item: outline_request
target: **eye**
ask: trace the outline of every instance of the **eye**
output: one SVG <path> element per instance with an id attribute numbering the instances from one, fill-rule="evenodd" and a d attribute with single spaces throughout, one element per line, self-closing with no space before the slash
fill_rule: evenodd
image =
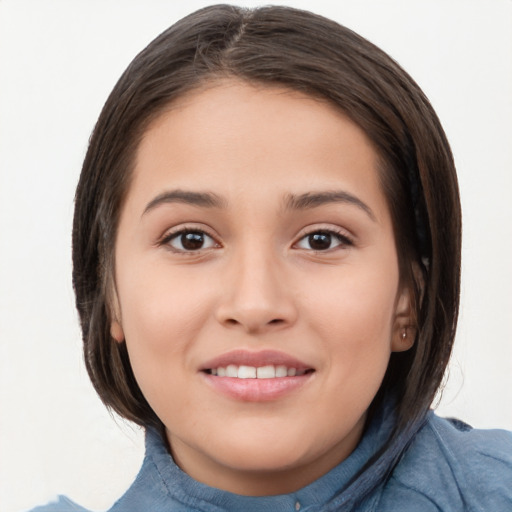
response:
<path id="1" fill-rule="evenodd" d="M 336 232 L 327 230 L 319 230 L 310 233 L 300 239 L 296 245 L 298 248 L 316 251 L 326 251 L 342 246 L 348 246 L 352 245 L 352 241 L 346 236 Z"/>
<path id="2" fill-rule="evenodd" d="M 219 246 L 213 238 L 202 231 L 198 230 L 183 230 L 176 233 L 171 234 L 162 241 L 162 243 L 171 246 L 171 248 L 178 252 L 190 252 L 203 250 Z"/>

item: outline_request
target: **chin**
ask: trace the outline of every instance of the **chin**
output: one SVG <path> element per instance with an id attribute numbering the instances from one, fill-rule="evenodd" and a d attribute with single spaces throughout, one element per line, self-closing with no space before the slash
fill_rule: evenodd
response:
<path id="1" fill-rule="evenodd" d="M 210 447 L 210 456 L 224 466 L 241 471 L 260 472 L 270 472 L 287 470 L 307 463 L 308 458 L 314 458 L 313 454 L 308 454 L 307 448 L 304 444 L 304 438 L 292 435 L 285 431 L 277 435 L 253 435 L 243 436 L 232 435 L 216 443 L 215 447 Z"/>

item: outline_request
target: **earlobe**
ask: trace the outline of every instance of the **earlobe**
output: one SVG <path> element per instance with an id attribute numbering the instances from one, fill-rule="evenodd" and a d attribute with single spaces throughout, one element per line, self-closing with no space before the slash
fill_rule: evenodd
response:
<path id="1" fill-rule="evenodd" d="M 117 320 L 113 320 L 111 323 L 110 332 L 112 337 L 115 341 L 119 343 L 123 342 L 125 338 L 123 329 L 121 325 Z"/>
<path id="2" fill-rule="evenodd" d="M 399 296 L 395 312 L 395 322 L 393 328 L 391 343 L 391 350 L 394 352 L 400 352 L 408 350 L 413 346 L 415 338 L 416 332 L 412 303 L 411 292 L 409 288 L 404 288 Z"/>
<path id="3" fill-rule="evenodd" d="M 391 345 L 392 352 L 400 352 L 409 350 L 413 345 L 415 340 L 416 330 L 415 328 L 409 325 L 409 326 L 398 327 L 398 332 L 394 332 Z"/>
<path id="4" fill-rule="evenodd" d="M 113 284 L 111 288 L 111 293 L 107 302 L 111 319 L 110 328 L 110 332 L 111 336 L 117 343 L 121 343 L 125 340 L 124 331 L 121 324 L 120 320 L 120 308 L 116 290 Z"/>

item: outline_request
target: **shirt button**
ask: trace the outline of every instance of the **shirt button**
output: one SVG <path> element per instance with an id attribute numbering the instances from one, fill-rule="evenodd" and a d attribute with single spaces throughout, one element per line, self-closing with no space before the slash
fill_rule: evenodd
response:
<path id="1" fill-rule="evenodd" d="M 298 500 L 295 504 L 295 510 L 298 511 L 300 510 L 301 506 L 300 502 Z"/>

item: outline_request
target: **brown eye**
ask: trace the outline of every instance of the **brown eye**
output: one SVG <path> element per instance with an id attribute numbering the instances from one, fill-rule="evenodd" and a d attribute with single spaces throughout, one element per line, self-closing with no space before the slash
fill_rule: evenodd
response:
<path id="1" fill-rule="evenodd" d="M 347 237 L 335 232 L 327 231 L 316 231 L 305 236 L 297 243 L 297 247 L 304 249 L 315 251 L 325 251 L 336 248 L 336 247 L 352 245 L 352 242 Z"/>
<path id="2" fill-rule="evenodd" d="M 315 233 L 308 236 L 308 242 L 311 249 L 316 250 L 325 250 L 331 248 L 332 238 L 331 234 L 325 233 Z"/>
<path id="3" fill-rule="evenodd" d="M 175 250 L 184 252 L 197 251 L 214 247 L 217 245 L 213 238 L 201 231 L 181 231 L 181 232 L 174 234 L 167 243 Z"/>

